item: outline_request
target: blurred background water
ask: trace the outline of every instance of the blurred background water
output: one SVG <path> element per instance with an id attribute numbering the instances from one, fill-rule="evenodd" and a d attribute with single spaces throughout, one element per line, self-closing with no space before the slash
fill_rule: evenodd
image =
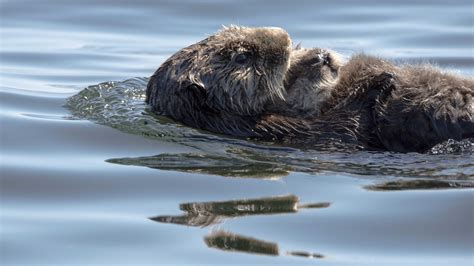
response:
<path id="1" fill-rule="evenodd" d="M 147 78 L 172 53 L 217 31 L 222 25 L 277 26 L 285 28 L 295 42 L 307 47 L 327 47 L 349 56 L 354 53 L 364 52 L 410 63 L 432 63 L 467 76 L 474 75 L 474 4 L 472 0 L 448 1 L 240 1 L 210 0 L 206 1 L 0 0 L 0 104 L 1 161 L 0 184 L 0 260 L 1 265 L 200 264 L 253 264 L 410 265 L 473 265 L 474 239 L 474 192 L 474 157 L 472 153 L 454 153 L 437 155 L 301 150 L 229 138 L 191 129 L 146 113 L 142 100 Z"/>

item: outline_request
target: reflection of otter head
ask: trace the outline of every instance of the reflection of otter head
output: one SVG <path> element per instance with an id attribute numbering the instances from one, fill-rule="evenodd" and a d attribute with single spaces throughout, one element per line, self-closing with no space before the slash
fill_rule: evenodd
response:
<path id="1" fill-rule="evenodd" d="M 253 115 L 261 113 L 266 102 L 283 97 L 283 80 L 288 67 L 291 48 L 291 41 L 287 32 L 279 28 L 251 28 L 233 26 L 225 28 L 213 35 L 176 53 L 164 63 L 160 67 L 151 78 L 147 90 L 147 102 L 156 110 L 177 120 L 190 121 L 196 113 L 218 113 L 222 112 L 239 115 Z"/>

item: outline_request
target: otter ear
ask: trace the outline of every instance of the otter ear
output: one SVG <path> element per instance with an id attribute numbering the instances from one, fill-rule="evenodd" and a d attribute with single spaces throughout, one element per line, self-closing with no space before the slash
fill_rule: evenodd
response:
<path id="1" fill-rule="evenodd" d="M 186 89 L 191 95 L 197 99 L 195 100 L 197 100 L 202 103 L 206 100 L 207 96 L 207 92 L 205 88 L 200 84 L 194 83 L 192 83 L 188 85 Z"/>
<path id="2" fill-rule="evenodd" d="M 207 101 L 208 96 L 208 92 L 204 87 L 202 84 L 191 83 L 193 84 L 188 85 L 186 89 L 186 90 L 189 94 L 189 96 L 193 98 L 194 102 L 198 104 L 194 106 L 196 107 L 203 112 L 216 114 L 219 113 L 216 109 L 210 106 Z"/>
<path id="3" fill-rule="evenodd" d="M 194 108 L 201 110 L 199 111 L 212 112 L 216 112 L 207 104 L 209 94 L 208 89 L 205 84 L 198 75 L 190 75 L 180 82 L 181 92 L 186 94 L 183 97 L 187 98 Z"/>
<path id="4" fill-rule="evenodd" d="M 198 103 L 202 103 L 206 100 L 207 96 L 207 91 L 205 88 L 205 86 L 201 80 L 196 76 L 198 75 L 189 75 L 179 81 L 181 89 L 181 91 L 185 93 L 187 96 L 185 97 L 191 97 L 195 100 L 194 101 Z"/>
<path id="5" fill-rule="evenodd" d="M 194 106 L 199 109 L 203 111 L 204 111 L 210 108 L 208 108 L 206 103 L 208 94 L 206 89 L 204 88 L 202 84 L 192 83 L 185 88 L 185 89 L 188 96 L 186 97 L 190 97 L 195 104 Z"/>

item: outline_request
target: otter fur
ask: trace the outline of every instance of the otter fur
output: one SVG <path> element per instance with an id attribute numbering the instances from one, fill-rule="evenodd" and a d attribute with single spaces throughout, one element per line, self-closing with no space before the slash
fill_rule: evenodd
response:
<path id="1" fill-rule="evenodd" d="M 277 99 L 269 104 L 265 109 L 270 112 L 282 112 L 286 115 L 290 116 L 305 117 L 317 116 L 321 114 L 322 108 L 330 97 L 336 80 L 339 69 L 342 65 L 340 57 L 335 53 L 326 49 L 314 48 L 309 49 L 298 46 L 292 50 L 290 57 L 290 65 L 286 74 L 284 84 L 285 89 L 284 94 L 284 100 Z"/>
<path id="2" fill-rule="evenodd" d="M 290 144 L 315 144 L 333 140 L 357 145 L 364 148 L 405 152 L 413 151 L 422 152 L 447 139 L 460 139 L 474 137 L 474 80 L 445 73 L 431 66 L 397 66 L 389 61 L 365 55 L 356 55 L 343 65 L 335 53 L 322 49 L 291 48 L 291 41 L 287 33 L 279 28 L 250 28 L 233 26 L 224 29 L 209 37 L 178 52 L 162 64 L 150 79 L 147 88 L 146 101 L 154 112 L 165 115 L 192 127 L 229 135 L 279 141 Z"/>
<path id="3" fill-rule="evenodd" d="M 147 87 L 146 102 L 150 105 L 153 112 L 168 116 L 189 126 L 214 132 L 243 137 L 280 138 L 284 135 L 291 135 L 292 123 L 298 123 L 297 119 L 289 119 L 282 124 L 278 121 L 274 126 L 271 118 L 264 120 L 260 117 L 264 112 L 264 108 L 267 102 L 272 102 L 278 99 L 283 99 L 284 86 L 283 82 L 288 68 L 291 49 L 291 40 L 287 32 L 279 28 L 253 28 L 229 26 L 199 42 L 182 49 L 165 61 L 151 77 Z"/>
<path id="4" fill-rule="evenodd" d="M 317 131 L 318 124 L 335 120 L 346 126 L 346 133 L 364 147 L 401 152 L 418 151 L 425 151 L 437 144 L 448 139 L 460 140 L 474 137 L 474 79 L 443 72 L 430 65 L 422 65 L 414 66 L 406 65 L 398 66 L 386 60 L 362 54 L 354 56 L 344 65 L 330 63 L 332 58 L 338 58 L 337 54 L 329 53 L 326 60 L 329 69 L 338 69 L 332 72 L 338 74 L 325 79 L 322 73 L 318 78 L 310 80 L 309 84 L 314 83 L 311 90 L 306 90 L 305 98 L 313 98 L 320 95 L 324 95 L 324 100 L 313 105 L 314 110 L 309 109 L 299 113 L 295 116 L 307 116 L 308 113 L 313 115 L 308 119 L 319 122 L 312 127 L 312 131 Z M 272 110 L 278 113 L 285 113 L 294 115 L 294 105 L 290 102 L 285 105 L 280 104 L 277 110 Z M 298 69 L 325 70 L 320 67 L 316 68 L 300 60 Z M 308 75 L 307 71 L 292 71 L 291 66 L 288 73 L 303 79 Z M 301 86 L 294 82 L 294 86 L 287 87 L 287 90 L 301 91 Z M 307 50 L 306 54 L 317 59 L 321 56 Z M 307 81 L 303 86 L 309 87 Z"/>

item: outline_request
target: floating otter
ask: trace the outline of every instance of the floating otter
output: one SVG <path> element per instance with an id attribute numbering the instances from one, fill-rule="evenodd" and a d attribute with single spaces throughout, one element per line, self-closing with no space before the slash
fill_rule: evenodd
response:
<path id="1" fill-rule="evenodd" d="M 226 28 L 202 41 L 181 50 L 161 65 L 151 78 L 147 87 L 146 100 L 154 112 L 168 116 L 187 125 L 214 132 L 236 136 L 276 140 L 294 144 L 320 143 L 331 140 L 354 144 L 364 148 L 405 152 L 410 151 L 425 151 L 436 144 L 448 139 L 458 139 L 474 137 L 474 80 L 444 73 L 432 67 L 424 66 L 414 66 L 399 67 L 387 61 L 364 55 L 355 56 L 343 65 L 334 53 L 321 49 L 291 49 L 291 39 L 284 30 L 277 28 L 249 28 L 233 26 Z"/>
<path id="2" fill-rule="evenodd" d="M 223 29 L 216 34 L 179 51 L 163 63 L 151 77 L 147 87 L 146 96 L 146 102 L 150 105 L 153 112 L 168 116 L 187 125 L 197 128 L 219 133 L 242 137 L 249 137 L 269 139 L 280 139 L 286 136 L 292 136 L 297 134 L 300 123 L 299 119 L 285 118 L 271 114 L 265 115 L 265 107 L 268 102 L 273 102 L 277 99 L 283 99 L 284 86 L 283 82 L 289 65 L 289 59 L 292 48 L 291 40 L 287 32 L 279 28 L 251 28 L 232 26 Z"/>
<path id="3" fill-rule="evenodd" d="M 290 116 L 306 117 L 317 116 L 321 114 L 322 108 L 331 96 L 335 82 L 337 81 L 337 76 L 339 69 L 342 65 L 340 56 L 333 52 L 325 49 L 315 48 L 308 49 L 302 48 L 298 45 L 292 52 L 290 56 L 290 65 L 286 74 L 284 82 L 285 91 L 283 100 L 279 99 L 270 103 L 266 107 L 267 112 L 279 112 L 285 115 Z"/>
<path id="4" fill-rule="evenodd" d="M 449 139 L 459 140 L 474 137 L 474 80 L 442 72 L 434 67 L 429 65 L 419 66 L 397 66 L 388 61 L 367 55 L 357 55 L 353 57 L 344 65 L 330 63 L 338 58 L 336 54 L 328 53 L 322 65 L 327 64 L 334 74 L 328 78 L 322 74 L 302 85 L 295 83 L 286 90 L 302 91 L 301 86 L 310 87 L 305 92 L 305 98 L 313 98 L 323 94 L 324 100 L 299 115 L 318 114 L 309 119 L 316 119 L 320 121 L 337 121 L 346 126 L 346 134 L 352 135 L 362 146 L 371 148 L 405 152 L 412 151 L 425 151 L 436 144 Z M 299 62 L 298 69 L 309 69 L 313 71 L 324 73 L 324 68 L 316 64 L 310 64 L 311 60 Z M 281 113 L 292 113 L 287 110 L 294 110 L 294 106 L 290 103 L 286 105 L 280 104 L 275 111 Z M 308 75 L 308 71 L 296 71 L 292 74 L 290 67 L 289 73 L 303 79 Z M 305 57 L 312 57 L 319 61 L 320 55 L 307 49 Z M 314 125 L 312 129 L 317 130 L 318 125 Z"/>

